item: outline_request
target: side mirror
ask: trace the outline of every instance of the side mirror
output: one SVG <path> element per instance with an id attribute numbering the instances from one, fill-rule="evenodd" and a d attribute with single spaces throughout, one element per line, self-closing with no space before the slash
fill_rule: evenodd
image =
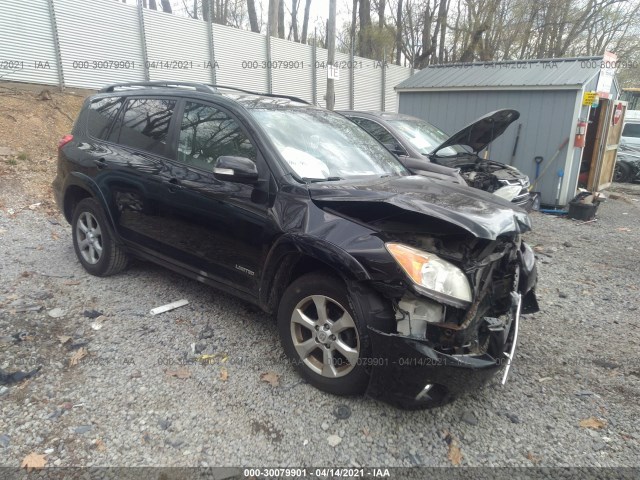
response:
<path id="1" fill-rule="evenodd" d="M 247 184 L 253 184 L 258 182 L 258 174 L 255 162 L 247 158 L 234 156 L 220 156 L 216 161 L 213 169 L 214 177 L 219 180 Z"/>
<path id="2" fill-rule="evenodd" d="M 406 151 L 402 148 L 402 146 L 397 143 L 386 143 L 388 144 L 383 144 L 390 152 L 398 156 L 405 156 L 407 155 Z"/>

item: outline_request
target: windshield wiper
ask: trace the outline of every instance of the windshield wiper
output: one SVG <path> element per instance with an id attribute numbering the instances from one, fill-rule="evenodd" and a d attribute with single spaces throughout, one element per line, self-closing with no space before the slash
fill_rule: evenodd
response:
<path id="1" fill-rule="evenodd" d="M 343 178 L 336 176 L 330 176 L 332 177 L 320 178 L 303 177 L 301 178 L 304 182 L 309 183 L 313 183 L 329 181 L 338 181 L 343 180 Z"/>

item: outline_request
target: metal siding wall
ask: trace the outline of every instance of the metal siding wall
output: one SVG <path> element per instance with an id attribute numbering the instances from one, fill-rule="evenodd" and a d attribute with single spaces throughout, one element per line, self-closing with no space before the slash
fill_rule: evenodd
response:
<path id="1" fill-rule="evenodd" d="M 53 85 L 58 85 L 57 60 L 53 40 L 53 32 L 49 9 L 47 0 L 33 0 L 29 2 L 22 0 L 1 0 L 0 5 L 0 62 L 8 62 L 0 64 L 0 77 L 5 80 Z M 8 69 L 13 66 L 10 62 L 18 62 L 15 68 Z M 45 66 L 44 68 L 36 68 L 36 66 Z M 45 68 L 47 62 L 50 68 Z"/>
<path id="2" fill-rule="evenodd" d="M 145 74 L 142 39 L 137 6 L 110 0 L 53 0 L 56 15 L 62 69 L 66 85 L 87 88 L 99 88 L 112 83 L 144 81 Z M 8 80 L 55 85 L 59 83 L 53 24 L 50 16 L 48 0 L 1 0 L 0 5 L 0 61 L 24 62 L 24 69 L 0 71 L 0 76 Z M 149 69 L 150 80 L 196 81 L 210 83 L 213 78 L 207 64 L 211 59 L 208 42 L 208 29 L 204 22 L 145 9 L 143 13 L 148 62 L 164 62 Z M 264 35 L 220 25 L 212 25 L 217 83 L 263 92 L 268 91 L 267 39 Z M 306 65 L 300 69 L 272 68 L 273 92 L 293 94 L 312 101 L 312 46 L 272 38 L 272 61 L 301 60 Z M 354 72 L 354 103 L 358 108 L 377 109 L 381 107 L 381 70 L 373 67 L 373 60 L 359 59 L 365 67 Z M 351 71 L 347 68 L 340 68 L 340 79 L 336 81 L 336 109 L 349 109 Z M 386 99 L 388 110 L 395 110 L 393 85 L 410 75 L 410 70 L 391 65 L 388 71 Z M 316 92 L 319 105 L 326 105 L 326 68 L 318 68 Z M 337 52 L 335 60 L 344 66 L 350 64 L 350 55 Z M 317 62 L 327 64 L 327 50 L 317 48 Z M 165 62 L 188 62 L 188 68 L 173 68 L 183 66 Z M 94 61 L 104 63 L 109 68 L 94 68 Z M 109 62 L 130 62 L 129 66 L 109 65 Z M 47 68 L 35 68 L 35 62 L 41 62 Z"/>
<path id="3" fill-rule="evenodd" d="M 385 110 L 388 112 L 398 112 L 398 95 L 394 87 L 406 79 L 411 76 L 411 69 L 395 65 L 388 65 L 386 72 L 385 89 Z"/>
<path id="4" fill-rule="evenodd" d="M 262 62 L 266 62 L 266 36 L 255 33 L 225 26 L 213 24 L 214 50 L 219 69 L 216 71 L 218 84 L 232 86 L 260 92 L 268 92 L 268 82 L 267 69 L 263 67 Z M 248 68 L 248 65 L 256 66 L 258 68 Z"/>
<path id="5" fill-rule="evenodd" d="M 195 82 L 212 83 L 211 69 L 207 68 L 211 58 L 209 53 L 207 25 L 204 21 L 173 16 L 162 12 L 144 9 L 144 20 L 149 66 L 150 81 L 159 80 L 191 81 Z"/>
<path id="6" fill-rule="evenodd" d="M 470 91 L 399 93 L 399 112 L 412 115 L 423 119 L 439 127 L 447 133 L 452 134 L 477 118 L 491 111 L 503 108 L 512 108 L 520 112 L 520 118 L 509 127 L 506 132 L 493 143 L 491 149 L 491 159 L 505 163 L 510 162 L 517 131 L 517 124 L 522 123 L 521 135 L 513 165 L 533 180 L 535 176 L 534 156 L 540 156 L 544 158 L 541 168 L 545 167 L 573 126 L 573 113 L 576 96 L 576 90 L 556 90 L 550 91 Z M 549 204 L 555 202 L 557 183 L 557 171 L 560 166 L 565 167 L 564 160 L 567 154 L 567 146 L 547 171 L 536 189 L 542 192 L 542 202 Z M 572 147 L 572 138 L 568 147 Z"/>
<path id="7" fill-rule="evenodd" d="M 80 2 L 72 0 L 54 0 L 61 48 L 61 53 L 65 82 L 68 86 L 99 88 L 112 83 L 144 80 L 142 49 L 138 25 L 138 15 L 136 6 L 101 0 L 87 0 Z M 93 69 L 92 61 L 127 61 L 135 63 L 135 68 L 117 68 Z M 74 62 L 87 62 L 91 63 L 88 68 L 74 68 Z"/>
<path id="8" fill-rule="evenodd" d="M 382 74 L 383 76 L 382 64 L 372 60 L 359 57 L 354 57 L 354 106 L 356 110 L 373 110 L 377 111 L 382 109 Z"/>
<path id="9" fill-rule="evenodd" d="M 312 101 L 312 67 L 312 48 L 311 46 L 288 41 L 276 38 L 271 38 L 271 56 L 273 67 L 272 71 L 273 87 L 273 93 L 297 96 L 310 102 Z"/>

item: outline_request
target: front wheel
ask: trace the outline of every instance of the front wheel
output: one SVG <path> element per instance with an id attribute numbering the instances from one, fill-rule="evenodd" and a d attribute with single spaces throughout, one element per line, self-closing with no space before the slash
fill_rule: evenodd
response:
<path id="1" fill-rule="evenodd" d="M 320 390 L 339 395 L 353 395 L 365 393 L 369 378 L 367 360 L 371 354 L 371 348 L 365 322 L 356 314 L 346 286 L 341 279 L 329 275 L 316 273 L 302 276 L 289 286 L 282 297 L 278 311 L 278 327 L 281 340 L 285 353 L 305 379 Z"/>
<path id="2" fill-rule="evenodd" d="M 72 222 L 74 249 L 79 260 L 87 272 L 96 276 L 108 276 L 119 272 L 125 268 L 128 262 L 128 258 L 125 252 L 114 241 L 109 230 L 105 216 L 98 202 L 92 198 L 85 198 L 79 202 L 75 209 Z"/>

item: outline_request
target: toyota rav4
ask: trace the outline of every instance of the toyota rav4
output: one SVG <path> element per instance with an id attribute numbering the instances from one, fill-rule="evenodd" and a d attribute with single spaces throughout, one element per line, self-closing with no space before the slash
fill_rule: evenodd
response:
<path id="1" fill-rule="evenodd" d="M 284 352 L 306 381 L 324 391 L 344 395 L 365 393 L 405 408 L 441 405 L 466 390 L 474 390 L 503 369 L 503 382 L 513 359 L 521 313 L 537 311 L 535 257 L 521 237 L 531 227 L 527 214 L 497 196 L 466 186 L 410 174 L 384 146 L 347 118 L 292 97 L 254 93 L 202 84 L 148 82 L 110 86 L 87 99 L 71 133 L 61 140 L 54 188 L 58 204 L 72 227 L 72 240 L 78 260 L 91 275 L 106 276 L 122 271 L 131 256 L 146 259 L 242 298 L 275 315 Z"/>

